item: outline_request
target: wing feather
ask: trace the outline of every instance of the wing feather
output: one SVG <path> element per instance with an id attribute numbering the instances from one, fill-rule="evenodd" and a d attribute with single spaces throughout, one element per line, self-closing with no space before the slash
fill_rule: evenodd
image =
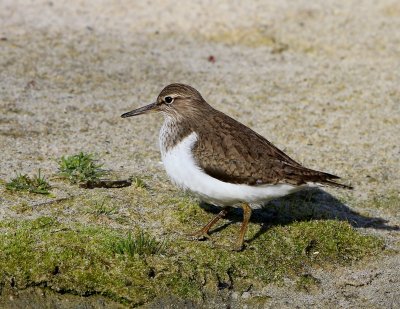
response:
<path id="1" fill-rule="evenodd" d="M 208 124 L 212 128 L 199 125 L 198 129 L 199 138 L 193 149 L 194 156 L 198 164 L 207 174 L 224 182 L 230 182 L 238 184 L 257 185 L 284 183 L 299 185 L 309 182 L 314 182 L 336 186 L 347 187 L 331 180 L 340 178 L 334 175 L 309 169 L 303 166 L 284 153 L 263 137 L 244 125 L 216 110 L 210 117 Z M 218 134 L 210 135 L 210 129 L 218 131 Z"/>

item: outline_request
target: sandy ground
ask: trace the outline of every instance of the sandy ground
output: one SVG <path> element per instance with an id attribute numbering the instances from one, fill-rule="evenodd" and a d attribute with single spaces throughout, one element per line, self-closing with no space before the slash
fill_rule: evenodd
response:
<path id="1" fill-rule="evenodd" d="M 84 151 L 99 154 L 106 167 L 123 176 L 152 173 L 164 175 L 158 152 L 157 137 L 162 118 L 153 116 L 127 120 L 120 119 L 120 114 L 153 101 L 164 86 L 173 82 L 187 83 L 198 89 L 209 103 L 250 126 L 306 166 L 340 175 L 357 188 L 351 193 L 329 192 L 356 201 L 351 206 L 366 215 L 383 218 L 392 227 L 400 223 L 400 209 L 381 210 L 366 202 L 373 197 L 397 194 L 400 183 L 400 5 L 398 1 L 304 1 L 256 1 L 250 2 L 230 1 L 199 1 L 195 3 L 168 1 L 70 1 L 66 5 L 58 1 L 15 1 L 1 0 L 0 8 L 0 179 L 8 180 L 17 172 L 33 174 L 39 167 L 44 173 L 54 174 L 57 168 L 56 159 L 63 155 Z M 392 308 L 400 306 L 400 271 L 399 236 L 397 231 L 368 229 L 367 233 L 374 233 L 383 237 L 395 254 L 378 261 L 370 261 L 361 269 L 348 268 L 317 274 L 322 280 L 322 288 L 311 294 L 296 292 L 289 287 L 267 287 L 263 293 L 272 297 L 268 305 L 283 307 L 351 307 Z M 0 218 L 8 218 L 10 202 L 0 197 Z"/>

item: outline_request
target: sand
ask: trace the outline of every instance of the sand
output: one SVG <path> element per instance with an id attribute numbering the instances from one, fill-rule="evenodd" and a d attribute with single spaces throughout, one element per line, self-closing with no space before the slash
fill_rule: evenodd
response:
<path id="1" fill-rule="evenodd" d="M 132 174 L 153 173 L 165 176 L 158 151 L 157 136 L 162 119 L 160 115 L 122 120 L 120 114 L 153 101 L 164 86 L 173 82 L 187 83 L 198 89 L 209 103 L 254 129 L 297 160 L 309 167 L 339 175 L 357 188 L 350 194 L 327 189 L 333 195 L 349 197 L 356 202 L 349 206 L 367 215 L 384 218 L 391 227 L 400 224 L 400 212 L 398 207 L 389 211 L 380 209 L 365 200 L 400 193 L 400 3 L 395 1 L 296 1 L 220 1 L 216 3 L 206 0 L 193 2 L 159 1 L 80 1 L 16 1 L 2 0 L 0 6 L 0 179 L 7 181 L 19 172 L 32 174 L 39 169 L 49 176 L 57 171 L 56 159 L 64 155 L 85 151 L 98 154 L 105 166 L 123 178 Z M 322 289 L 312 294 L 296 292 L 289 287 L 269 287 L 263 292 L 271 297 L 270 306 L 289 307 L 327 306 L 393 308 L 400 305 L 400 272 L 399 235 L 397 231 L 369 230 L 365 232 L 379 234 L 395 252 L 392 256 L 369 262 L 362 269 L 344 268 L 322 275 Z M 9 209 L 13 202 L 0 197 L 0 219 L 15 215 Z M 57 195 L 62 196 L 62 189 L 58 188 Z"/>

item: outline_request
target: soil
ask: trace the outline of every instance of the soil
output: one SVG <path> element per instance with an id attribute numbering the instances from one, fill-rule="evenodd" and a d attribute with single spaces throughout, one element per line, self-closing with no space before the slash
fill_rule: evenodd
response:
<path id="1" fill-rule="evenodd" d="M 67 5 L 57 1 L 37 0 L 33 2 L 2 0 L 0 7 L 0 179 L 7 181 L 18 172 L 31 174 L 39 169 L 45 174 L 52 175 L 57 169 L 57 157 L 82 151 L 98 154 L 105 166 L 122 179 L 134 174 L 164 174 L 158 151 L 157 138 L 162 119 L 155 115 L 130 119 L 120 119 L 121 114 L 153 101 L 164 86 L 173 82 L 181 82 L 194 86 L 210 104 L 251 127 L 305 166 L 339 175 L 356 189 L 349 193 L 327 188 L 329 193 L 352 202 L 349 207 L 368 217 L 381 218 L 389 228 L 359 228 L 363 232 L 373 234 L 383 238 L 390 253 L 376 259 L 368 259 L 362 265 L 309 271 L 320 283 L 317 288 L 301 291 L 294 289 L 291 280 L 279 285 L 268 285 L 262 291 L 226 294 L 225 298 L 205 300 L 205 304 L 216 307 L 240 306 L 244 300 L 249 307 L 283 307 L 400 308 L 400 239 L 398 229 L 400 222 L 399 188 L 400 180 L 400 3 L 391 0 L 375 1 L 262 1 L 241 2 L 221 1 L 214 3 L 205 0 L 193 2 L 159 1 L 69 1 Z M 49 308 L 66 308 L 58 293 L 34 291 L 26 297 L 12 297 L 5 291 L 0 302 L 11 308 L 24 308 L 46 294 Z M 0 219 L 16 217 L 11 208 L 16 203 L 0 196 Z M 97 298 L 86 305 L 74 299 L 71 303 L 73 308 L 107 308 L 107 300 Z M 172 299 L 161 299 L 148 306 L 186 307 L 191 305 Z M 383 208 L 372 202 L 389 195 L 396 198 L 391 208 Z M 55 188 L 58 199 L 68 195 L 62 188 Z"/>

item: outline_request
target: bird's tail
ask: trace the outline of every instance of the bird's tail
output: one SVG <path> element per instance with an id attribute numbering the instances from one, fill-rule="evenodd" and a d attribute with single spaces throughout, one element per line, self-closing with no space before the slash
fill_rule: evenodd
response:
<path id="1" fill-rule="evenodd" d="M 346 189 L 352 190 L 353 188 L 353 186 L 351 186 L 343 184 L 342 184 L 328 179 L 321 183 L 324 184 L 334 187 Z"/>
<path id="2" fill-rule="evenodd" d="M 326 185 L 339 188 L 352 190 L 353 188 L 352 186 L 339 183 L 334 180 L 336 180 L 340 179 L 340 177 L 335 175 L 323 172 L 316 171 L 312 171 L 314 172 L 309 175 L 308 174 L 309 181 L 321 184 L 322 185 Z"/>

